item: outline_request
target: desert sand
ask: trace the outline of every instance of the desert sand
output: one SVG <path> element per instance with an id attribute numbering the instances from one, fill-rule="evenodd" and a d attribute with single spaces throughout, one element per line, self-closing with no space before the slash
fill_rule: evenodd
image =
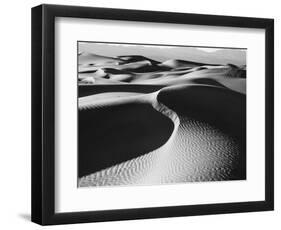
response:
<path id="1" fill-rule="evenodd" d="M 246 179 L 246 65 L 238 66 L 231 64 L 212 64 L 173 59 L 161 62 L 139 55 L 132 55 L 109 57 L 84 52 L 78 55 L 79 115 L 78 125 L 79 129 L 78 138 L 78 187 L 121 185 L 147 185 L 190 182 L 236 180 Z"/>

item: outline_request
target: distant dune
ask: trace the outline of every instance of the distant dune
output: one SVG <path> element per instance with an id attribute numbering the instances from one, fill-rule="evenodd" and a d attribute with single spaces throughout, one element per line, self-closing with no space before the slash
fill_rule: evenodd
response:
<path id="1" fill-rule="evenodd" d="M 195 67 L 204 65 L 206 64 L 194 62 L 182 60 L 172 59 L 170 60 L 168 60 L 162 63 L 161 65 L 166 66 L 168 66 L 172 68 L 187 67 Z"/>
<path id="2" fill-rule="evenodd" d="M 154 60 L 140 55 L 129 55 L 125 56 L 119 56 L 117 57 L 126 62 L 132 62 L 145 61 L 143 60 L 149 61 L 151 64 L 156 65 L 161 63 L 159 62 Z"/>
<path id="3" fill-rule="evenodd" d="M 79 64 L 82 65 L 93 65 L 97 66 L 100 65 L 111 64 L 115 65 L 123 62 L 121 59 L 109 57 L 99 55 L 91 53 L 84 52 L 78 55 L 79 60 Z"/>
<path id="4" fill-rule="evenodd" d="M 246 78 L 246 65 L 239 67 L 232 64 L 224 65 L 218 65 L 194 62 L 182 60 L 168 60 L 162 63 L 138 55 L 126 56 L 119 56 L 115 58 L 86 53 L 83 53 L 78 56 L 79 62 L 79 73 L 78 77 L 80 85 L 85 84 L 91 85 L 96 84 L 139 84 L 162 85 L 169 86 L 182 84 L 206 82 L 206 79 L 210 79 L 215 85 L 220 84 L 239 92 L 245 93 L 246 85 L 246 81 L 240 81 Z M 231 84 L 228 84 L 225 78 L 231 78 Z"/>
<path id="5" fill-rule="evenodd" d="M 246 66 L 238 66 L 231 64 L 224 65 L 192 62 L 187 60 L 167 60 L 162 63 L 139 55 L 130 55 L 114 57 L 101 56 L 90 53 L 83 53 L 78 56 L 79 111 L 78 180 L 78 187 L 139 184 L 143 185 L 207 181 L 238 180 L 246 179 Z"/>

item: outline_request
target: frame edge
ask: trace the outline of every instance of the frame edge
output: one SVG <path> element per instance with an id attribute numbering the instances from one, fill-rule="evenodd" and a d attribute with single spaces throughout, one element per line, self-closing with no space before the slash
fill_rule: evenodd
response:
<path id="1" fill-rule="evenodd" d="M 265 199 L 268 206 L 268 210 L 274 210 L 274 19 L 268 19 L 265 29 L 265 68 L 266 66 L 265 73 L 265 91 L 266 95 L 265 102 L 266 124 L 265 129 L 265 156 L 265 171 L 266 169 L 265 178 Z"/>
<path id="2" fill-rule="evenodd" d="M 31 185 L 31 220 L 38 224 L 42 224 L 42 169 L 42 44 L 43 34 L 42 36 L 43 9 L 42 5 L 31 8 L 31 55 L 32 53 L 31 62 L 31 101 L 32 105 L 31 112 L 31 167 L 31 178 L 32 176 Z"/>

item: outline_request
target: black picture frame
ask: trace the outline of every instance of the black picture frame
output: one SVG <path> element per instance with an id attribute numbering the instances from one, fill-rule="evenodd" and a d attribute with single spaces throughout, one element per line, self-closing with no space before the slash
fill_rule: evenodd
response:
<path id="1" fill-rule="evenodd" d="M 274 204 L 274 19 L 238 17 L 177 13 L 101 8 L 54 5 L 40 5 L 32 8 L 32 210 L 32 221 L 42 225 L 65 224 L 91 222 L 154 218 L 200 215 L 245 212 L 274 210 Z M 265 115 L 266 119 L 265 136 L 265 201 L 259 201 L 181 206 L 130 209 L 63 213 L 55 213 L 55 62 L 55 17 L 63 17 L 97 19 L 119 20 L 145 22 L 184 24 L 219 26 L 265 29 L 265 88 L 266 96 Z"/>

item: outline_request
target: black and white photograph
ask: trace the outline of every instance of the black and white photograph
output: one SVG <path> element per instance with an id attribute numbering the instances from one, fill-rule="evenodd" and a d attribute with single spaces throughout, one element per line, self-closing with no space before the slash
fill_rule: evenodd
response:
<path id="1" fill-rule="evenodd" d="M 196 182 L 246 180 L 246 83 L 247 67 L 246 60 L 247 48 L 189 46 L 175 45 L 112 43 L 89 41 L 77 41 L 78 110 L 78 187 L 153 185 Z"/>
<path id="2" fill-rule="evenodd" d="M 173 11 L 176 4 L 168 8 L 152 8 L 151 0 L 147 9 L 136 9 L 129 2 L 119 8 L 41 4 L 32 8 L 31 17 L 31 144 L 31 221 L 41 225 L 76 224 L 93 222 L 134 220 L 158 218 L 172 218 L 163 222 L 164 229 L 171 220 L 171 226 L 177 226 L 175 217 L 189 216 L 192 226 L 198 220 L 204 230 L 207 224 L 196 216 L 210 215 L 215 227 L 218 222 L 224 228 L 233 222 L 231 214 L 222 219 L 217 214 L 241 213 L 238 222 L 247 228 L 263 215 L 267 215 L 266 221 L 256 222 L 257 226 L 267 226 L 273 223 L 272 215 L 260 213 L 274 210 L 274 123 L 274 19 L 270 17 L 258 17 L 233 11 L 222 15 L 207 14 L 197 11 L 188 6 L 185 10 Z M 11 105 L 21 111 L 19 100 L 23 94 Z M 206 12 L 215 13 L 218 5 L 212 2 L 213 11 L 204 8 Z M 248 216 L 248 212 L 260 212 Z M 15 136 L 13 127 L 9 132 Z"/>

